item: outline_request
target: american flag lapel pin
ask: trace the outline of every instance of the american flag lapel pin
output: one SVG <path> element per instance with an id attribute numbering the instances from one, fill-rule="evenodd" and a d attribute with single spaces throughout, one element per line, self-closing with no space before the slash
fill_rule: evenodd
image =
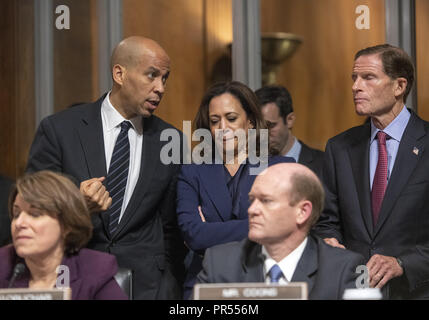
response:
<path id="1" fill-rule="evenodd" d="M 419 149 L 416 147 L 413 148 L 413 153 L 416 155 L 420 154 L 419 153 Z"/>

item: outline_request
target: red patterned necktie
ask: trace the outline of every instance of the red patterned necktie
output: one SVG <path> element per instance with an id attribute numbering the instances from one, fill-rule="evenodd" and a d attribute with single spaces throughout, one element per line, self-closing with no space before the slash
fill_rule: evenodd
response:
<path id="1" fill-rule="evenodd" d="M 378 161 L 373 181 L 372 191 L 371 195 L 372 203 L 373 225 L 375 226 L 378 220 L 379 213 L 387 185 L 388 169 L 386 142 L 387 135 L 384 132 L 380 131 L 377 133 L 378 145 Z"/>

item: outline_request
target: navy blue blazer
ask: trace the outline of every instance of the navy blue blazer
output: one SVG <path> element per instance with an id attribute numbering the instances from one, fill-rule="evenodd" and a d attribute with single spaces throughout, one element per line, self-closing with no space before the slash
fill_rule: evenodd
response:
<path id="1" fill-rule="evenodd" d="M 204 250 L 213 246 L 233 241 L 240 241 L 248 236 L 248 215 L 247 211 L 249 206 L 248 194 L 257 175 L 250 175 L 249 170 L 258 166 L 250 164 L 245 167 L 238 184 L 239 200 L 239 209 L 234 215 L 232 201 L 224 177 L 224 164 L 191 164 L 182 166 L 178 179 L 177 190 L 177 205 L 178 223 L 185 241 L 189 248 L 200 255 L 194 254 L 185 282 L 185 298 L 187 295 L 186 288 L 192 289 L 198 273 L 202 267 L 202 257 Z M 295 162 L 293 158 L 280 156 L 269 157 L 269 166 L 274 164 Z M 201 206 L 206 222 L 202 222 L 197 206 Z"/>

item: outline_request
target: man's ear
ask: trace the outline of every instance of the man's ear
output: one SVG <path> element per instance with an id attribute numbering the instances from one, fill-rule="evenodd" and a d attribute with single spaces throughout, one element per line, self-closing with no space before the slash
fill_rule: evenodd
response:
<path id="1" fill-rule="evenodd" d="M 294 113 L 295 112 L 293 112 L 289 113 L 286 117 L 286 123 L 289 130 L 291 130 L 293 128 L 296 117 Z"/>
<path id="2" fill-rule="evenodd" d="M 301 200 L 297 206 L 297 210 L 296 221 L 299 226 L 301 226 L 305 225 L 311 216 L 312 212 L 312 203 L 308 200 Z"/>
<path id="3" fill-rule="evenodd" d="M 408 83 L 406 78 L 401 77 L 396 79 L 395 89 L 394 93 L 396 98 L 397 97 L 398 97 L 405 94 L 405 93 L 407 86 Z"/>
<path id="4" fill-rule="evenodd" d="M 122 66 L 118 64 L 116 64 L 113 66 L 112 73 L 112 77 L 114 82 L 121 86 L 123 85 L 124 80 L 126 72 L 126 69 Z"/>

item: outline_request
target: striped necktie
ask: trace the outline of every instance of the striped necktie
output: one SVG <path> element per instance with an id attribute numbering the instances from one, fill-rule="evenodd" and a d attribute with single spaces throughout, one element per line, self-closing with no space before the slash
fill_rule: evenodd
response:
<path id="1" fill-rule="evenodd" d="M 128 136 L 128 131 L 132 125 L 127 121 L 123 121 L 121 124 L 121 130 L 117 138 L 113 152 L 107 177 L 106 182 L 106 188 L 112 199 L 112 203 L 110 207 L 107 211 L 109 218 L 109 229 L 111 235 L 116 231 L 118 225 L 128 177 L 130 156 L 130 148 Z"/>

